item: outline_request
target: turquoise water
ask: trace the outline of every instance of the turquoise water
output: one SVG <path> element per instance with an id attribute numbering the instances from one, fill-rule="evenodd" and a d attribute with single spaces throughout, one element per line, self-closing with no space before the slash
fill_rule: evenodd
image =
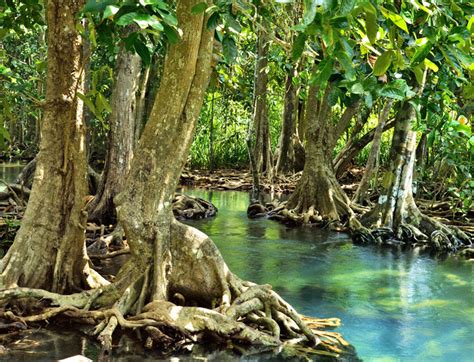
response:
<path id="1" fill-rule="evenodd" d="M 474 317 L 473 264 L 452 258 L 438 260 L 427 255 L 352 245 L 347 235 L 332 233 L 311 228 L 290 229 L 269 220 L 248 220 L 245 212 L 249 199 L 246 193 L 189 190 L 185 192 L 212 201 L 219 209 L 218 216 L 213 219 L 194 221 L 190 223 L 205 232 L 215 241 L 232 271 L 241 277 L 259 283 L 269 283 L 301 313 L 318 317 L 340 317 L 344 325 L 339 330 L 355 347 L 359 358 L 370 361 L 474 361 Z"/>
<path id="2" fill-rule="evenodd" d="M 263 219 L 249 220 L 246 215 L 249 198 L 246 193 L 187 189 L 185 193 L 211 200 L 219 209 L 218 216 L 211 219 L 188 222 L 206 233 L 215 241 L 232 271 L 241 277 L 259 283 L 269 283 L 301 313 L 317 317 L 339 317 L 343 323 L 339 330 L 355 348 L 359 357 L 367 361 L 474 361 L 474 314 L 473 265 L 465 261 L 449 258 L 443 260 L 413 253 L 352 245 L 347 235 L 311 228 L 289 229 L 275 222 Z M 98 357 L 99 345 L 76 331 L 55 331 L 36 330 L 23 335 L 17 349 L 0 356 L 0 360 L 54 360 L 82 353 L 95 361 Z M 113 360 L 156 360 L 157 356 L 143 350 L 124 336 L 113 354 Z M 236 357 L 220 351 L 208 351 L 200 349 L 184 360 L 194 360 L 198 357 L 216 361 L 234 361 Z M 265 354 L 242 360 L 269 360 Z M 183 360 L 182 355 L 176 358 L 169 361 Z"/>

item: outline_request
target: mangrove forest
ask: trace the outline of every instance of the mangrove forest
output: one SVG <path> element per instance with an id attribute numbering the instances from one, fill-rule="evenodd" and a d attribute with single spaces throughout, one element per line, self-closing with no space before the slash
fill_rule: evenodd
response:
<path id="1" fill-rule="evenodd" d="M 133 360 L 298 361 L 325 360 L 360 361 L 471 361 L 474 354 L 474 295 L 473 291 L 474 231 L 474 3 L 461 0 L 0 0 L 0 360 L 93 361 Z"/>

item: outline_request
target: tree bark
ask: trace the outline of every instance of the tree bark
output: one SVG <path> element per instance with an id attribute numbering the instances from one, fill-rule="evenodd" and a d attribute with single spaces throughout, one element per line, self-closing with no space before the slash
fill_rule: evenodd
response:
<path id="1" fill-rule="evenodd" d="M 340 119 L 335 127 L 334 136 L 332 140 L 332 148 L 334 148 L 336 144 L 339 139 L 348 128 L 352 119 L 357 113 L 360 109 L 363 102 L 359 99 L 350 105 L 348 105 L 342 114 Z"/>
<path id="2" fill-rule="evenodd" d="M 416 205 L 413 194 L 413 177 L 416 148 L 416 131 L 411 130 L 411 124 L 416 116 L 414 107 L 406 101 L 398 111 L 390 155 L 392 160 L 389 172 L 384 176 L 384 183 L 385 189 L 379 198 L 377 205 L 362 217 L 362 223 L 371 228 L 385 228 L 383 232 L 369 233 L 371 239 L 392 238 L 394 234 L 397 239 L 415 244 L 427 244 L 437 250 L 454 250 L 462 244 L 472 243 L 462 231 L 455 228 L 450 228 L 437 221 L 422 214 Z M 366 230 L 362 230 L 355 234 L 356 239 L 367 234 Z"/>
<path id="3" fill-rule="evenodd" d="M 85 127 L 83 121 L 83 105 L 76 94 L 83 91 L 82 39 L 75 29 L 76 15 L 83 5 L 84 1 L 61 0 L 48 0 L 46 9 L 48 28 L 48 70 L 46 84 L 46 104 L 44 110 L 41 141 L 34 182 L 29 202 L 20 228 L 13 244 L 0 264 L 0 284 L 3 289 L 17 285 L 39 288 L 57 292 L 65 292 L 85 287 L 84 272 L 88 267 L 84 247 L 84 232 L 87 213 L 83 210 L 87 191 L 85 149 Z"/>
<path id="4" fill-rule="evenodd" d="M 257 36 L 257 56 L 255 68 L 254 82 L 253 118 L 255 134 L 255 142 L 253 148 L 253 153 L 257 168 L 260 173 L 272 172 L 272 165 L 271 148 L 268 118 L 267 90 L 268 86 L 268 76 L 266 68 L 268 64 L 268 53 L 269 45 L 267 33 L 260 29 Z"/>
<path id="5" fill-rule="evenodd" d="M 136 156 L 129 173 L 123 191 L 116 199 L 119 221 L 124 228 L 135 265 L 142 270 L 152 262 L 154 266 L 153 275 L 152 299 L 166 300 L 168 296 L 167 274 L 170 263 L 170 225 L 172 221 L 171 202 L 183 168 L 186 162 L 194 131 L 209 79 L 212 53 L 212 32 L 205 30 L 204 16 L 192 15 L 184 1 L 178 3 L 178 13 L 181 17 L 180 22 L 183 26 L 183 37 L 177 45 L 170 48 L 166 58 L 162 81 L 152 111 L 136 150 Z"/>
<path id="6" fill-rule="evenodd" d="M 292 66 L 287 75 L 286 80 L 284 102 L 283 118 L 281 134 L 280 134 L 278 159 L 276 165 L 276 171 L 282 173 L 287 173 L 294 170 L 294 159 L 295 157 L 293 147 L 293 137 L 295 130 L 295 125 L 297 90 L 297 86 L 292 82 L 296 71 Z"/>
<path id="7" fill-rule="evenodd" d="M 365 201 L 367 191 L 369 187 L 369 183 L 375 170 L 378 163 L 381 139 L 382 138 L 383 130 L 388 119 L 389 115 L 391 109 L 393 104 L 393 99 L 387 100 L 381 113 L 380 113 L 377 126 L 376 126 L 371 149 L 367 162 L 364 174 L 361 180 L 353 199 L 355 202 L 362 203 Z"/>
<path id="8" fill-rule="evenodd" d="M 145 116 L 146 100 L 146 96 L 148 85 L 150 79 L 151 65 L 146 65 L 142 72 L 137 98 L 136 114 L 135 137 L 135 144 L 138 143 L 143 130 L 144 124 L 146 123 Z"/>
<path id="9" fill-rule="evenodd" d="M 102 178 L 95 198 L 89 207 L 89 220 L 96 221 L 102 223 L 115 221 L 115 207 L 113 199 L 121 190 L 133 156 L 135 129 L 137 124 L 136 113 L 136 96 L 140 75 L 140 57 L 136 54 L 128 52 L 123 45 L 117 57 L 114 71 L 115 77 L 111 99 L 112 112 L 110 116 L 109 144 Z"/>
<path id="10" fill-rule="evenodd" d="M 347 143 L 344 147 L 339 153 L 336 157 L 333 162 L 337 178 L 339 179 L 347 170 L 353 160 L 372 140 L 374 136 L 375 132 L 375 128 L 369 131 L 357 140 L 358 133 L 362 130 L 363 123 L 366 123 L 368 116 L 369 115 L 362 117 L 363 121 L 361 123 L 360 130 L 354 129 L 352 133 L 351 137 Z M 396 123 L 392 120 L 386 124 L 383 130 L 384 132 L 389 129 L 393 128 Z"/>
<path id="11" fill-rule="evenodd" d="M 323 220 L 330 221 L 341 221 L 342 217 L 352 217 L 353 212 L 350 207 L 350 201 L 336 180 L 332 164 L 333 128 L 331 118 L 331 111 L 328 101 L 331 85 L 327 86 L 323 96 L 318 97 L 319 89 L 316 85 L 311 85 L 309 89 L 306 117 L 307 118 L 305 164 L 303 172 L 295 190 L 288 200 L 286 207 L 298 214 L 303 214 L 303 223 L 319 222 Z"/>

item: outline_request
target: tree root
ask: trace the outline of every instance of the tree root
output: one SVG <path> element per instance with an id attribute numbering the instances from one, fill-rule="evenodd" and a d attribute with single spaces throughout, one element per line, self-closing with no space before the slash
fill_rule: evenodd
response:
<path id="1" fill-rule="evenodd" d="M 364 244 L 391 245 L 402 246 L 408 245 L 415 248 L 430 249 L 439 252 L 455 252 L 460 251 L 473 245 L 473 240 L 467 234 L 455 227 L 451 226 L 447 226 L 433 218 L 420 214 L 415 223 L 407 223 L 401 224 L 394 229 L 387 227 L 380 227 L 372 229 L 363 227 L 359 228 L 352 233 L 353 242 Z"/>
<path id="2" fill-rule="evenodd" d="M 217 209 L 212 203 L 200 198 L 185 195 L 181 194 L 176 194 L 173 200 L 173 214 L 177 220 L 196 219 L 201 219 L 215 216 L 217 212 Z"/>
<path id="3" fill-rule="evenodd" d="M 322 330 L 340 325 L 338 319 L 315 319 L 301 316 L 267 285 L 258 285 L 233 279 L 233 292 L 241 291 L 229 307 L 212 309 L 197 307 L 178 306 L 168 301 L 154 301 L 126 317 L 127 313 L 132 311 L 138 294 L 138 301 L 143 301 L 141 287 L 147 286 L 144 279 L 139 277 L 110 309 L 89 310 L 101 293 L 97 290 L 66 296 L 28 288 L 15 288 L 0 292 L 0 300 L 5 301 L 24 298 L 42 300 L 48 300 L 58 307 L 48 307 L 39 313 L 24 316 L 15 314 L 10 311 L 3 313 L 1 317 L 23 325 L 45 321 L 61 316 L 66 317 L 82 324 L 91 322 L 96 325 L 91 334 L 96 335 L 103 347 L 103 354 L 107 354 L 112 348 L 113 335 L 118 326 L 122 329 L 143 330 L 145 335 L 144 342 L 146 347 L 172 348 L 190 343 L 194 343 L 205 337 L 212 337 L 218 340 L 231 340 L 235 343 L 274 347 L 282 345 L 307 345 L 301 353 L 317 352 L 341 354 L 348 343 L 337 333 Z"/>

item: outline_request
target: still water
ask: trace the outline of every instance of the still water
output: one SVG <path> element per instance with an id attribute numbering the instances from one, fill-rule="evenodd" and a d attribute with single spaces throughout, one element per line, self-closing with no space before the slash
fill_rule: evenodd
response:
<path id="1" fill-rule="evenodd" d="M 4 183 L 4 182 L 9 183 L 10 183 L 14 182 L 16 178 L 19 174 L 24 166 L 24 164 L 18 163 L 1 163 L 0 161 L 0 192 L 4 190 L 6 187 Z"/>
<path id="2" fill-rule="evenodd" d="M 241 277 L 259 283 L 269 283 L 301 313 L 318 317 L 337 317 L 344 321 L 340 331 L 355 348 L 359 357 L 368 361 L 474 361 L 474 301 L 472 264 L 452 258 L 441 260 L 413 253 L 352 245 L 347 235 L 318 230 L 313 228 L 291 229 L 266 219 L 248 220 L 245 211 L 249 201 L 248 194 L 241 192 L 224 192 L 189 189 L 185 193 L 212 201 L 219 209 L 218 216 L 212 219 L 188 222 L 206 233 L 215 241 L 232 271 Z M 53 360 L 81 353 L 96 360 L 99 350 L 98 345 L 77 332 L 39 330 L 25 335 L 18 348 L 0 356 L 0 360 Z M 151 360 L 157 357 L 130 350 L 125 340 L 114 354 L 114 360 Z M 228 355 L 201 351 L 199 355 L 215 361 L 236 360 Z M 245 360 L 266 360 L 265 355 Z M 2 171 L 0 167 L 0 179 L 5 177 Z M 192 356 L 185 360 L 194 360 Z"/>
<path id="3" fill-rule="evenodd" d="M 249 201 L 247 194 L 239 192 L 193 191 L 187 193 L 210 200 L 219 208 L 218 216 L 213 219 L 192 222 L 192 224 L 206 233 L 215 241 L 231 269 L 241 277 L 259 283 L 269 283 L 301 313 L 319 317 L 339 317 L 344 324 L 338 329 L 355 347 L 359 358 L 372 361 L 474 361 L 474 297 L 473 264 L 451 258 L 441 260 L 413 253 L 353 245 L 347 235 L 307 228 L 291 229 L 270 220 L 248 220 L 245 211 Z"/>

